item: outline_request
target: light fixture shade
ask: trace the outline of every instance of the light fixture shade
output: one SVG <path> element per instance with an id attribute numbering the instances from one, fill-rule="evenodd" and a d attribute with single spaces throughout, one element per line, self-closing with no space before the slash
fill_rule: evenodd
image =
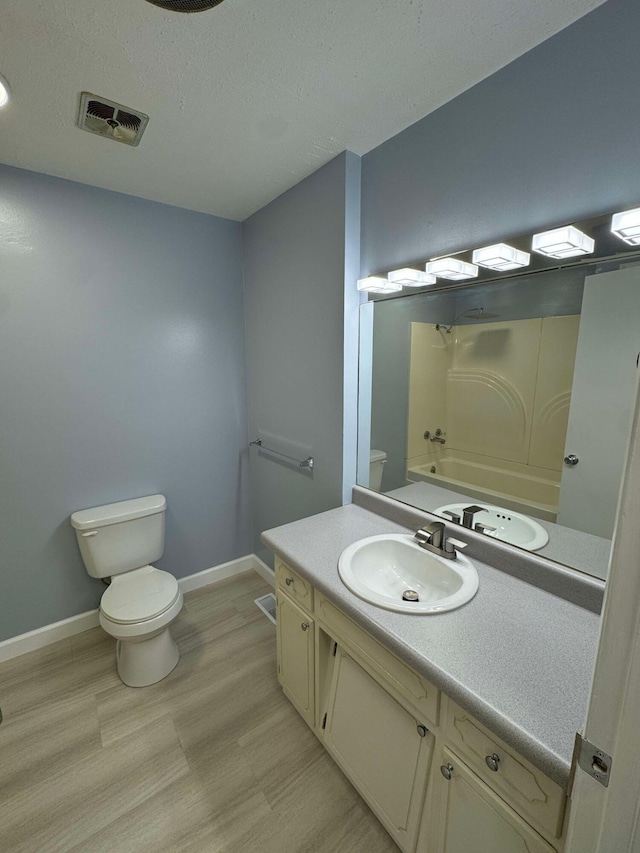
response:
<path id="1" fill-rule="evenodd" d="M 427 273 L 442 278 L 455 281 L 468 279 L 477 277 L 478 273 L 478 268 L 475 264 L 464 262 L 458 258 L 441 258 L 427 263 L 426 268 Z"/>
<path id="2" fill-rule="evenodd" d="M 527 266 L 530 261 L 530 254 L 503 243 L 500 243 L 474 250 L 473 255 L 473 262 L 478 265 L 486 268 L 501 271 L 511 270 Z"/>
<path id="3" fill-rule="evenodd" d="M 593 239 L 573 226 L 566 226 L 561 228 L 535 234 L 532 243 L 532 250 L 546 256 L 560 259 L 578 256 L 593 252 L 595 243 Z"/>
<path id="4" fill-rule="evenodd" d="M 612 219 L 611 231 L 627 243 L 631 245 L 640 245 L 640 207 L 615 214 Z"/>
<path id="5" fill-rule="evenodd" d="M 386 278 L 375 276 L 369 276 L 369 277 L 357 280 L 357 287 L 358 291 L 363 291 L 375 293 L 385 293 L 396 292 L 402 290 L 402 285 L 398 283 L 388 281 Z"/>
<path id="6" fill-rule="evenodd" d="M 9 99 L 9 87 L 7 82 L 5 78 L 0 74 L 0 107 L 4 106 L 8 103 Z"/>
<path id="7" fill-rule="evenodd" d="M 417 287 L 434 284 L 436 283 L 436 276 L 422 271 L 409 268 L 403 268 L 388 272 L 388 280 L 406 287 Z"/>

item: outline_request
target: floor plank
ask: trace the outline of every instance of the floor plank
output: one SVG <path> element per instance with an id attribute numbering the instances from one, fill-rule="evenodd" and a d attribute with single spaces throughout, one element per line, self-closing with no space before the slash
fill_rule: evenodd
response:
<path id="1" fill-rule="evenodd" d="M 250 572 L 185 595 L 185 605 L 172 630 L 182 654 L 178 666 L 166 679 L 145 689 L 125 687 L 115 673 L 115 641 L 97 628 L 0 665 L 0 693 L 5 720 L 0 730 L 0 843 L 3 853 L 233 853 L 246 850 L 261 853 L 386 853 L 398 849 L 283 694 L 276 680 L 275 627 L 252 602 L 271 589 L 257 574 Z"/>

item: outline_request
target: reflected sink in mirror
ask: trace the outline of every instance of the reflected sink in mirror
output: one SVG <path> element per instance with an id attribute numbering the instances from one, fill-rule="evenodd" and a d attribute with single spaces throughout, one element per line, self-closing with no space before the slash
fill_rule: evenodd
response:
<path id="1" fill-rule="evenodd" d="M 420 614 L 439 613 L 455 609 L 470 601 L 476 593 L 479 583 L 477 571 L 469 559 L 458 553 L 456 560 L 449 560 L 428 552 L 415 543 L 413 536 L 409 534 L 385 534 L 362 539 L 346 548 L 339 558 L 338 571 L 342 581 L 357 596 L 379 607 L 400 612 Z M 417 600 L 404 600 L 403 595 L 412 598 L 417 594 Z"/>
<path id="2" fill-rule="evenodd" d="M 549 540 L 548 532 L 537 522 L 519 513 L 501 507 L 485 504 L 482 510 L 474 514 L 474 526 L 479 525 L 483 528 L 482 532 L 494 538 L 530 551 L 535 551 L 545 546 Z M 462 519 L 464 510 L 469 503 L 453 503 L 438 507 L 433 512 L 438 515 L 451 517 L 453 513 Z"/>

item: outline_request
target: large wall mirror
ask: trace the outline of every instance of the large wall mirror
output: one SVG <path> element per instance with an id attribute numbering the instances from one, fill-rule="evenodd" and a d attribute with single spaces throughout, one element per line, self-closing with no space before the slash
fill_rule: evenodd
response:
<path id="1" fill-rule="evenodd" d="M 360 431 L 358 482 L 394 498 L 600 578 L 605 578 L 631 422 L 640 338 L 640 261 L 634 256 L 618 258 L 608 259 L 460 286 L 440 288 L 367 303 L 361 307 L 362 349 Z"/>

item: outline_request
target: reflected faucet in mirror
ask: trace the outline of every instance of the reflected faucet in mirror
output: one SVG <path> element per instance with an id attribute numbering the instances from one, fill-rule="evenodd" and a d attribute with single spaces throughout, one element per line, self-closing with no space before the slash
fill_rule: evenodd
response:
<path id="1" fill-rule="evenodd" d="M 434 433 L 433 433 L 428 430 L 424 432 L 424 439 L 432 442 L 436 442 L 443 445 L 447 442 L 444 437 L 444 433 L 441 428 L 437 428 Z"/>

